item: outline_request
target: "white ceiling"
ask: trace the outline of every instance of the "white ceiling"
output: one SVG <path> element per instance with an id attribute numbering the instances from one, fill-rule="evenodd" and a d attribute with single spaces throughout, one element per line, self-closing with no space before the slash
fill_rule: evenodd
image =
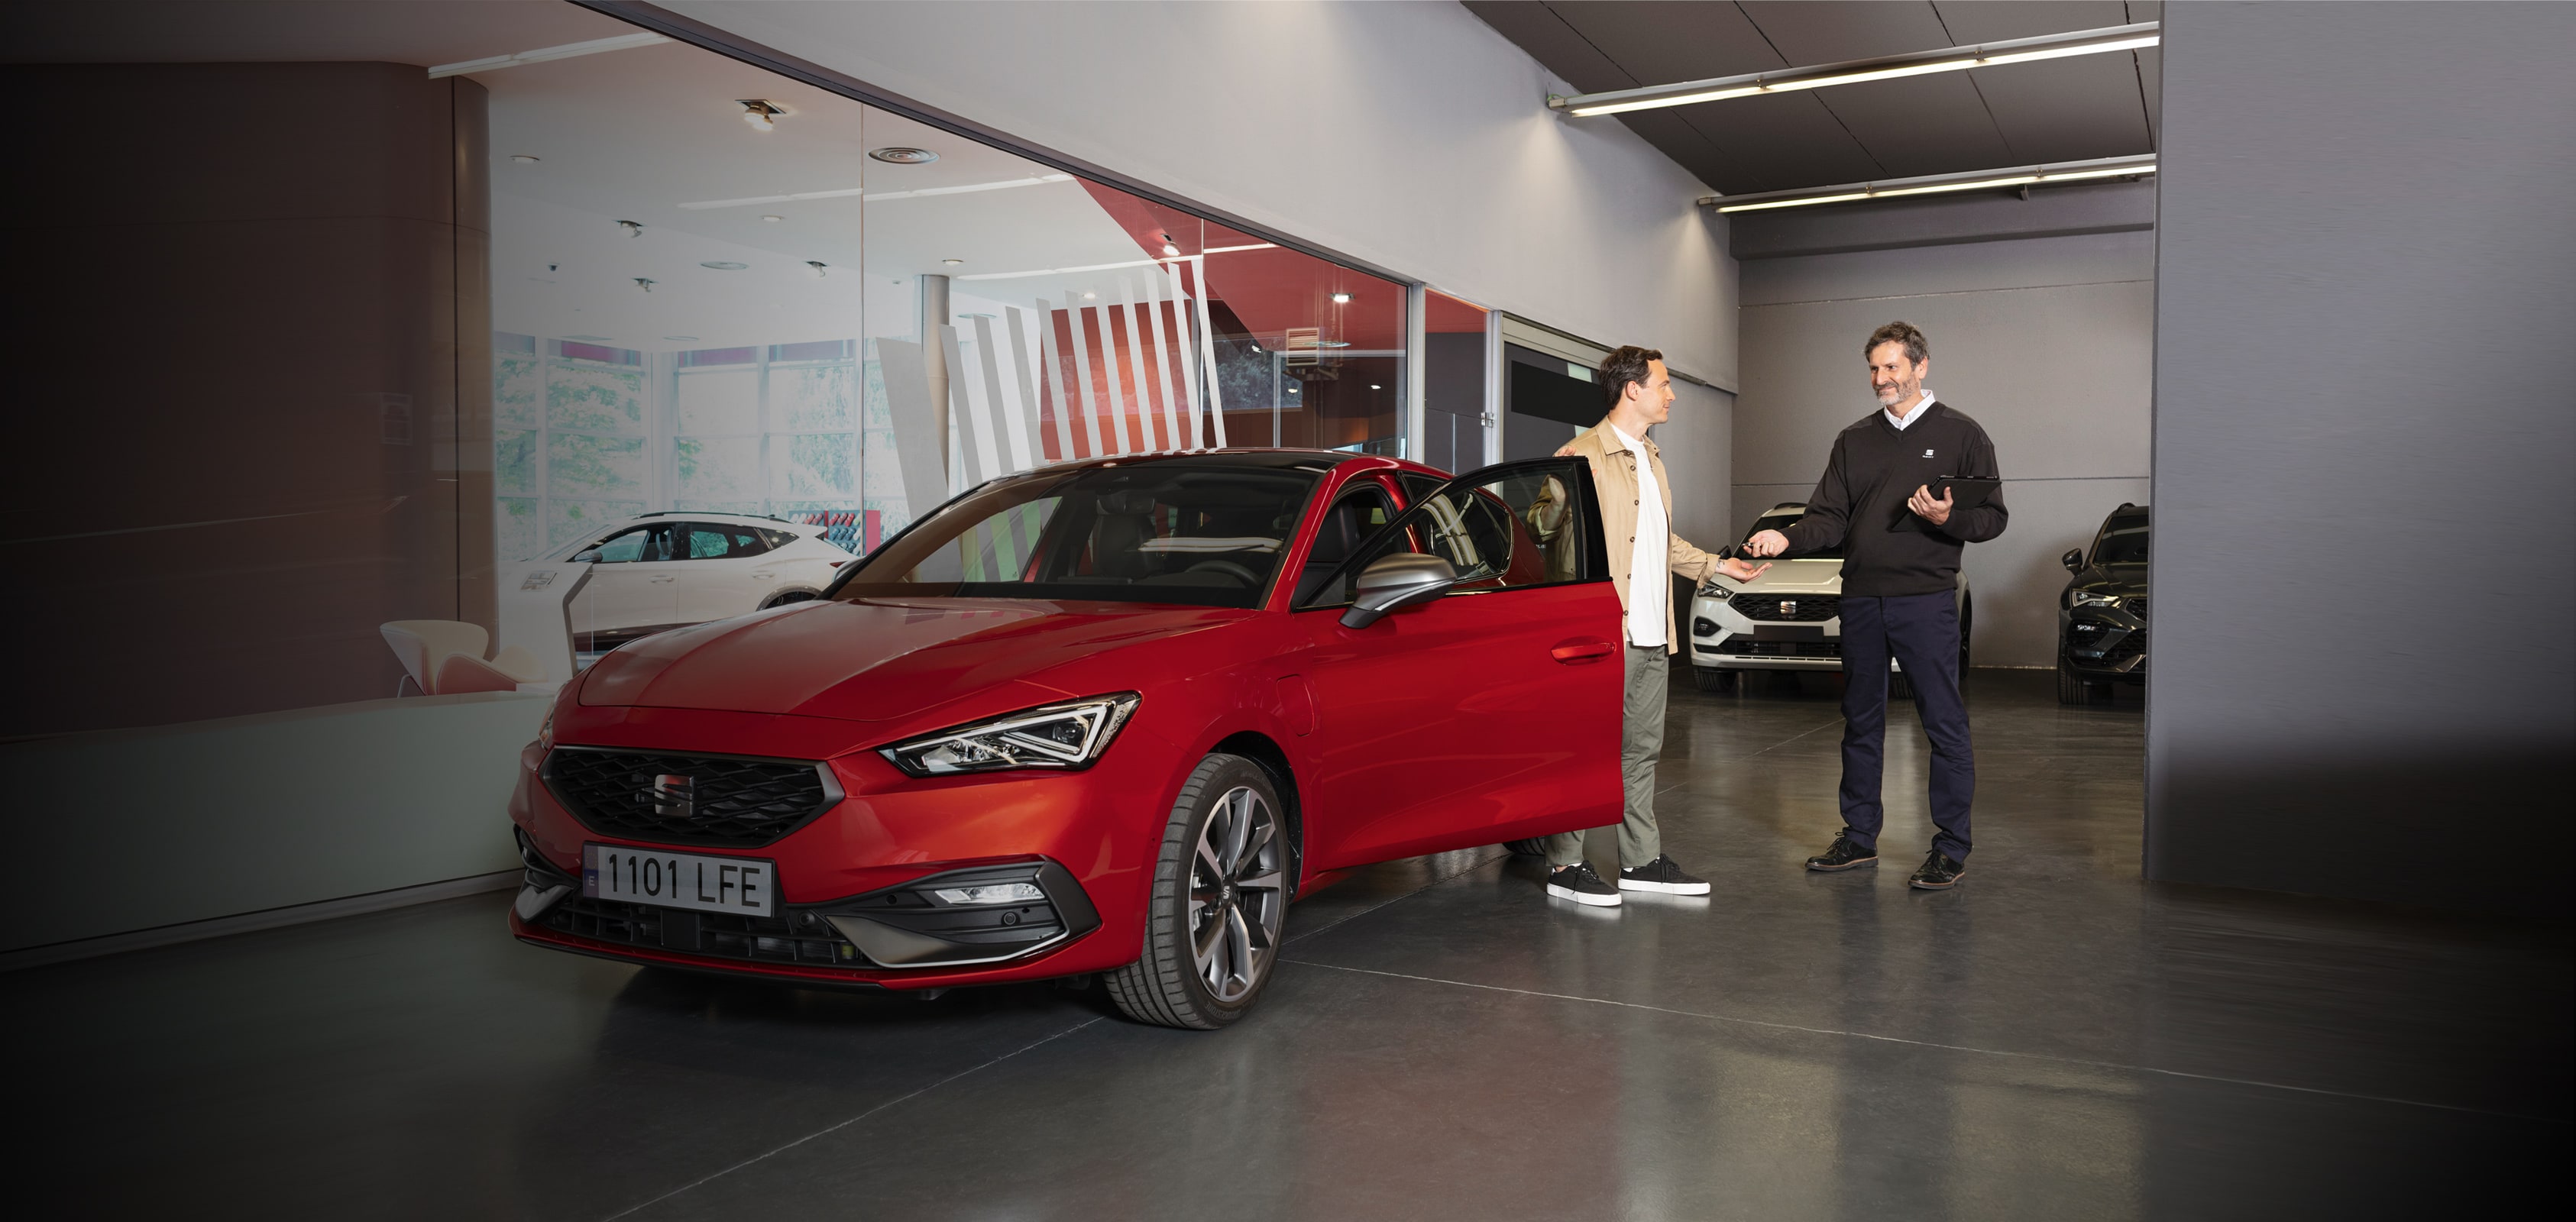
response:
<path id="1" fill-rule="evenodd" d="M 859 196 L 688 210 L 681 203 L 857 189 L 877 194 L 1045 177 L 1049 168 L 682 44 L 668 43 L 472 74 L 490 96 L 494 326 L 547 336 L 600 335 L 623 347 L 657 350 L 912 333 L 913 277 L 928 271 L 962 275 L 1135 261 L 1143 252 L 1076 181 L 966 193 L 863 200 Z M 632 26 L 558 0 L 99 0 L 16 10 L 4 58 L 19 62 L 379 61 L 432 66 L 634 33 Z M 960 284 L 960 290 L 1017 302 L 1090 290 L 1115 301 L 1120 272 Z M 769 98 L 788 111 L 767 134 L 744 124 L 738 98 Z M 889 145 L 931 148 L 940 160 L 922 167 L 880 163 L 864 154 Z M 702 261 L 745 262 L 742 272 L 705 269 Z M 629 239 L 615 219 L 640 221 L 644 235 Z M 806 260 L 828 264 L 825 279 L 809 277 Z M 633 278 L 657 281 L 648 295 Z"/>

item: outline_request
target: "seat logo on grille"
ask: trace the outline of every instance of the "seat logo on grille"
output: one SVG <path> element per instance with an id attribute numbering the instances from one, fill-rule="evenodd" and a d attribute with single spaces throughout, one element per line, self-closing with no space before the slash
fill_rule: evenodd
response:
<path id="1" fill-rule="evenodd" d="M 1798 603 L 1793 600 L 1782 600 L 1779 604 L 1779 613 L 1783 615 L 1793 615 L 1797 613 Z"/>
<path id="2" fill-rule="evenodd" d="M 660 774 L 654 777 L 650 790 L 645 796 L 657 816 L 676 818 L 691 818 L 694 814 L 694 783 L 690 775 Z"/>

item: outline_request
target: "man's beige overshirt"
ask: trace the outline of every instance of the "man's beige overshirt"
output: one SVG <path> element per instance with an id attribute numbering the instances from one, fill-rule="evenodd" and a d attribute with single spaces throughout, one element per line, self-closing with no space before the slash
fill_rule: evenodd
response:
<path id="1" fill-rule="evenodd" d="M 1566 447 L 1571 454 L 1588 460 L 1601 506 L 1603 537 L 1610 553 L 1608 569 L 1624 612 L 1632 606 L 1627 559 L 1635 545 L 1641 496 L 1635 458 L 1625 446 L 1617 442 L 1606 419 Z M 1722 559 L 1700 549 L 1668 530 L 1667 543 L 1670 570 L 1699 584 L 1716 574 Z M 1671 522 L 1671 483 L 1657 447 L 1651 439 L 1641 439 L 1653 467 L 1666 522 Z M 1655 613 L 1665 617 L 1667 653 L 1678 653 L 1682 635 L 1672 620 L 1672 602 L 1668 591 L 1656 591 Z"/>

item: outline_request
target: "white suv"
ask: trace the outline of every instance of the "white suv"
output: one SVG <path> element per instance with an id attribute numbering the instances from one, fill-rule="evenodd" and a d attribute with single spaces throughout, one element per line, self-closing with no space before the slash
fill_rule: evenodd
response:
<path id="1" fill-rule="evenodd" d="M 1775 561 L 1767 572 L 1748 584 L 1715 577 L 1696 591 L 1691 603 L 1690 653 L 1695 681 L 1702 690 L 1731 691 L 1741 670 L 1841 672 L 1840 613 L 1842 550 L 1834 547 Z M 1805 504 L 1792 502 L 1772 506 L 1745 534 L 1746 539 L 1763 530 L 1783 530 L 1804 515 Z M 1960 667 L 1968 667 L 1973 606 L 1964 570 L 1956 587 L 1961 631 Z M 1911 691 L 1900 665 L 1891 660 L 1891 696 L 1910 699 Z"/>
<path id="2" fill-rule="evenodd" d="M 575 652 L 586 657 L 660 631 L 721 619 L 816 597 L 853 554 L 826 539 L 829 527 L 795 524 L 771 517 L 694 511 L 650 513 L 557 550 L 543 559 L 552 562 L 594 562 L 588 581 L 569 608 Z"/>

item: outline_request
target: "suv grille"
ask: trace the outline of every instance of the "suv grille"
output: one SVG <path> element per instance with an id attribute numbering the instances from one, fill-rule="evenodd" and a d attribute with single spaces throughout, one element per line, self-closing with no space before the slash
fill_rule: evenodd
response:
<path id="1" fill-rule="evenodd" d="M 558 932 L 607 943 L 646 947 L 751 962 L 857 967 L 874 966 L 821 917 L 808 912 L 791 912 L 781 917 L 760 917 L 665 908 L 585 897 L 577 894 L 565 897 L 543 913 L 537 923 Z"/>
<path id="2" fill-rule="evenodd" d="M 774 842 L 839 800 L 838 786 L 828 780 L 824 766 L 816 763 L 560 747 L 548 755 L 540 772 L 551 793 L 587 826 L 603 834 L 661 842 L 753 847 Z"/>
<path id="3" fill-rule="evenodd" d="M 2146 631 L 2141 629 L 2132 631 L 2111 645 L 2105 652 L 2101 660 L 2102 665 L 2117 665 L 2142 655 L 2146 647 Z"/>
<path id="4" fill-rule="evenodd" d="M 1822 622 L 1836 618 L 1839 613 L 1839 596 L 1805 596 L 1749 593 L 1736 594 L 1728 603 L 1732 608 L 1752 620 L 1767 622 Z"/>
<path id="5" fill-rule="evenodd" d="M 1737 635 L 1728 638 L 1716 648 L 1719 653 L 1738 656 L 1759 656 L 1833 658 L 1840 657 L 1839 642 L 1831 640 L 1815 641 L 1758 641 L 1749 636 Z"/>

